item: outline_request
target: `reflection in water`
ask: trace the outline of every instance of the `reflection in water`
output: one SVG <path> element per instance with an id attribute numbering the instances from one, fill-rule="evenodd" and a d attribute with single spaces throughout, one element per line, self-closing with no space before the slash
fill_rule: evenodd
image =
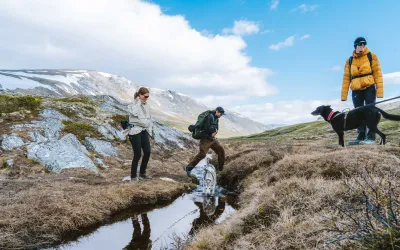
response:
<path id="1" fill-rule="evenodd" d="M 121 249 L 129 250 L 138 249 L 142 250 L 153 249 L 174 249 L 175 240 L 174 236 L 180 236 L 183 240 L 194 235 L 202 227 L 219 223 L 235 211 L 236 207 L 232 197 L 227 196 L 219 197 L 205 197 L 195 193 L 184 195 L 178 198 L 173 202 L 163 207 L 135 209 L 114 216 L 113 223 L 102 226 L 93 231 L 86 232 L 83 236 L 55 249 L 70 250 L 83 250 L 94 249 L 98 250 Z"/>
<path id="2" fill-rule="evenodd" d="M 132 239 L 130 242 L 123 250 L 144 250 L 151 249 L 152 243 L 150 239 L 151 230 L 150 227 L 150 223 L 146 213 L 144 213 L 140 215 L 141 217 L 141 221 L 143 225 L 143 232 L 142 232 L 140 223 L 138 219 L 138 216 L 135 215 L 131 218 L 133 227 L 133 234 Z"/>
<path id="3" fill-rule="evenodd" d="M 192 226 L 188 234 L 189 236 L 193 236 L 200 228 L 216 223 L 216 220 L 222 215 L 225 210 L 226 198 L 224 197 L 214 197 L 206 196 L 202 197 L 194 196 L 194 204 L 199 208 L 194 211 L 199 211 L 199 217 L 195 218 L 191 224 Z M 140 223 L 138 216 L 134 215 L 131 219 L 132 219 L 133 231 L 132 239 L 129 243 L 123 250 L 147 250 L 152 248 L 152 241 L 150 238 L 151 231 L 150 227 L 150 223 L 146 213 L 140 214 L 141 218 L 141 222 L 143 225 L 143 232 Z M 157 242 L 160 237 L 159 237 L 154 241 Z M 191 212 L 188 214 L 192 214 Z"/>
<path id="4" fill-rule="evenodd" d="M 189 234 L 191 237 L 195 233 L 202 227 L 212 224 L 214 224 L 218 218 L 222 215 L 225 210 L 225 197 L 212 197 L 207 196 L 203 197 L 203 202 L 194 202 L 195 204 L 199 209 L 200 213 L 199 217 L 193 220 L 191 231 L 190 229 Z M 216 207 L 216 202 L 218 202 L 218 204 Z"/>

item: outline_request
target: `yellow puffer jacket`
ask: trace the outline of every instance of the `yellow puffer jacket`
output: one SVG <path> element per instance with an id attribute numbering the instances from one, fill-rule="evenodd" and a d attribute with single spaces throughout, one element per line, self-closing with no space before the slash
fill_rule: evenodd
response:
<path id="1" fill-rule="evenodd" d="M 371 53 L 372 57 L 372 69 L 367 55 L 370 49 L 365 48 L 363 52 L 357 55 L 354 50 L 353 55 L 353 59 L 351 67 L 351 75 L 354 77 L 358 76 L 372 73 L 372 75 L 368 75 L 351 80 L 350 77 L 349 58 L 346 62 L 344 69 L 344 73 L 342 86 L 341 99 L 343 101 L 347 100 L 349 86 L 351 90 L 361 90 L 365 89 L 370 86 L 376 84 L 377 94 L 377 98 L 383 98 L 384 91 L 383 90 L 383 80 L 382 73 L 379 61 L 377 56 L 373 53 Z"/>

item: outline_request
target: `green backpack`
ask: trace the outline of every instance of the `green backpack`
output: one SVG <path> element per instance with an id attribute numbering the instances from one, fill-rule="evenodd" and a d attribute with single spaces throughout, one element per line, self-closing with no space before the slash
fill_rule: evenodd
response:
<path id="1" fill-rule="evenodd" d="M 197 121 L 194 125 L 190 125 L 188 128 L 189 131 L 192 132 L 192 138 L 196 139 L 200 139 L 204 136 L 202 128 L 204 123 L 205 118 L 213 111 L 209 110 L 202 113 L 198 116 Z"/>

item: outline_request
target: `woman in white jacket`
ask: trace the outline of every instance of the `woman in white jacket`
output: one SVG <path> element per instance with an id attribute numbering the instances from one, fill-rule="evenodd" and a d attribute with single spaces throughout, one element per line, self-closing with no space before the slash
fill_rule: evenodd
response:
<path id="1" fill-rule="evenodd" d="M 134 156 L 132 161 L 131 170 L 131 181 L 144 180 L 150 180 L 152 177 L 146 174 L 147 165 L 150 157 L 151 150 L 149 137 L 153 135 L 153 125 L 151 119 L 150 108 L 146 101 L 149 97 L 149 89 L 142 87 L 134 94 L 134 102 L 127 107 L 130 113 L 129 120 L 129 124 L 133 125 L 129 131 L 129 139 L 132 145 Z M 140 167 L 140 173 L 138 178 L 137 176 L 137 171 L 138 163 L 142 155 L 140 154 L 143 148 L 143 156 Z"/>

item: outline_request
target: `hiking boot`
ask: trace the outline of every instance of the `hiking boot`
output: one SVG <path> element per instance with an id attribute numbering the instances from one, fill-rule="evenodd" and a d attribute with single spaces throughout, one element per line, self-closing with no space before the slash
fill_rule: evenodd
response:
<path id="1" fill-rule="evenodd" d="M 183 167 L 184 171 L 186 171 L 187 176 L 190 177 L 191 177 L 191 170 L 194 169 L 189 166 L 185 166 Z"/>
<path id="2" fill-rule="evenodd" d="M 360 142 L 364 141 L 365 137 L 365 133 L 361 133 L 363 132 L 359 133 L 356 139 L 352 141 L 350 141 L 349 140 L 348 145 L 359 145 L 360 143 Z"/>
<path id="3" fill-rule="evenodd" d="M 129 176 L 127 176 L 122 179 L 123 182 L 127 182 L 131 181 L 131 177 Z"/>
<path id="4" fill-rule="evenodd" d="M 139 176 L 139 180 L 150 180 L 153 178 L 151 176 L 144 174 L 140 174 Z"/>
<path id="5" fill-rule="evenodd" d="M 131 177 L 130 182 L 138 182 L 139 180 L 139 178 L 137 177 Z"/>
<path id="6" fill-rule="evenodd" d="M 371 145 L 375 144 L 375 139 L 367 136 L 368 137 L 364 140 L 360 142 L 360 144 L 367 145 Z"/>
<path id="7" fill-rule="evenodd" d="M 361 141 L 356 139 L 356 140 L 350 141 L 349 140 L 348 145 L 359 145 Z"/>

